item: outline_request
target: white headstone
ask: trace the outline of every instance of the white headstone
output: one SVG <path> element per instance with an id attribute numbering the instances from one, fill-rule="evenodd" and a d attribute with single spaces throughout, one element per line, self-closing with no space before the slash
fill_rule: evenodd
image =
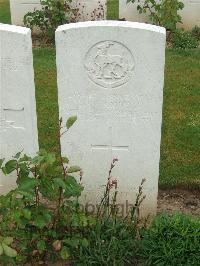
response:
<path id="1" fill-rule="evenodd" d="M 178 25 L 180 28 L 191 29 L 196 25 L 200 27 L 200 0 L 182 0 L 185 6 L 184 9 L 179 12 L 182 17 L 182 20 L 183 24 L 180 24 Z"/>
<path id="2" fill-rule="evenodd" d="M 38 150 L 38 141 L 36 111 L 35 97 L 34 78 L 32 53 L 31 30 L 26 28 L 2 24 L 0 24 L 0 158 L 4 158 L 9 159 L 18 152 L 23 150 L 27 155 L 34 155 Z M 15 178 L 11 177 L 4 177 L 0 172 L 0 194 L 5 193 L 11 189 L 15 184 Z"/>
<path id="3" fill-rule="evenodd" d="M 79 21 L 80 21 L 101 20 L 106 19 L 107 9 L 107 0 L 73 0 L 71 4 L 72 8 L 76 8 L 80 11 L 78 11 L 79 17 Z"/>
<path id="4" fill-rule="evenodd" d="M 62 154 L 68 155 L 74 164 L 78 164 L 83 168 L 84 174 L 83 183 L 86 189 L 82 198 L 84 204 L 93 204 L 92 210 L 103 195 L 104 185 L 106 184 L 110 165 L 113 158 L 120 159 L 113 173 L 118 181 L 118 202 L 123 205 L 125 210 L 127 204 L 133 203 L 141 180 L 146 177 L 144 193 L 146 197 L 142 210 L 144 215 L 156 212 L 159 169 L 162 110 L 165 54 L 165 29 L 152 25 L 129 22 L 113 21 L 102 21 L 100 22 L 85 22 L 60 26 L 57 30 L 56 35 L 57 65 L 60 116 L 65 120 L 70 116 L 77 115 L 79 120 L 61 140 Z"/>
<path id="5" fill-rule="evenodd" d="M 41 7 L 40 0 L 10 0 L 11 19 L 13 25 L 17 25 L 22 26 L 24 25 L 23 21 L 24 17 L 28 12 L 32 12 L 36 9 L 41 9 Z"/>
<path id="6" fill-rule="evenodd" d="M 79 15 L 78 20 L 82 21 L 93 20 L 106 19 L 107 8 L 106 5 L 107 0 L 72 0 L 72 2 L 71 3 L 67 2 L 71 5 L 72 8 L 77 8 L 79 11 Z M 23 26 L 23 19 L 25 15 L 29 12 L 32 12 L 37 9 L 41 9 L 41 7 L 40 0 L 10 0 L 10 4 L 11 16 L 12 24 L 16 25 L 20 25 Z"/>
<path id="7" fill-rule="evenodd" d="M 148 16 L 148 14 L 139 14 L 138 10 L 137 12 L 137 7 L 138 3 L 137 2 L 133 4 L 131 2 L 127 4 L 127 0 L 119 0 L 119 18 L 122 19 L 124 18 L 125 19 L 128 21 L 141 22 L 147 22 L 149 21 Z M 141 2 L 142 3 L 145 1 Z"/>
<path id="8" fill-rule="evenodd" d="M 183 23 L 176 24 L 180 28 L 190 29 L 194 27 L 195 25 L 200 26 L 200 0 L 180 0 L 185 4 L 184 9 L 179 11 L 180 16 L 181 14 L 182 20 Z M 119 17 L 120 19 L 124 18 L 129 21 L 144 22 L 149 22 L 148 12 L 145 14 L 139 14 L 137 10 L 137 4 L 138 6 L 137 0 L 134 4 L 132 3 L 128 3 L 127 5 L 127 0 L 119 0 Z M 156 1 L 160 2 L 159 0 Z"/>

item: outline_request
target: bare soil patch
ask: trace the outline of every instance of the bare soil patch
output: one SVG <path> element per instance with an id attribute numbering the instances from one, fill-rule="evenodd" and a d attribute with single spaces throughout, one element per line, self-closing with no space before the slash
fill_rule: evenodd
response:
<path id="1" fill-rule="evenodd" d="M 197 216 L 200 216 L 200 191 L 195 190 L 193 191 L 186 190 L 180 189 L 176 189 L 164 190 L 160 189 L 159 191 L 158 200 L 158 208 L 157 210 L 158 214 L 164 211 L 165 211 L 170 214 L 174 213 L 175 212 L 182 212 L 186 214 Z"/>

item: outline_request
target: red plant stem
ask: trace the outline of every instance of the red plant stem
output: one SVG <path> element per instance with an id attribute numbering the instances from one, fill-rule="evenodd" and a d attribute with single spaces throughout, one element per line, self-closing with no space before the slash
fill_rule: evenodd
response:
<path id="1" fill-rule="evenodd" d="M 36 184 L 35 189 L 35 202 L 36 206 L 39 206 L 40 199 L 39 196 L 39 188 Z M 34 170 L 34 176 L 36 180 L 37 178 L 37 169 L 35 165 Z"/>
<path id="2" fill-rule="evenodd" d="M 63 129 L 62 124 L 62 118 L 59 123 L 59 129 L 58 138 L 60 153 L 60 162 L 63 169 L 63 173 L 65 180 L 67 177 L 67 169 L 64 164 L 61 152 L 61 147 L 60 138 L 69 130 L 67 130 L 62 133 L 61 132 L 62 127 Z M 59 219 L 60 215 L 60 209 L 62 204 L 63 196 L 63 188 L 61 187 L 59 187 L 59 191 L 58 204 L 56 209 L 57 211 L 55 215 L 54 223 L 53 224 L 53 228 L 55 228 L 56 224 Z"/>

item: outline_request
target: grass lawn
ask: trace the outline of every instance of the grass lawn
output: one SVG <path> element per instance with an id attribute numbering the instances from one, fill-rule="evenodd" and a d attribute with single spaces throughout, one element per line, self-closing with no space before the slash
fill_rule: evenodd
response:
<path id="1" fill-rule="evenodd" d="M 161 153 L 160 174 L 160 184 L 163 186 L 173 186 L 196 187 L 200 188 L 200 49 L 197 49 L 186 52 L 180 52 L 173 50 L 167 50 L 166 65 L 166 72 L 164 94 L 163 126 L 162 137 Z"/>
<path id="2" fill-rule="evenodd" d="M 167 50 L 166 65 L 166 71 L 164 95 L 164 105 L 161 153 L 160 174 L 160 187 L 171 187 L 180 186 L 192 188 L 200 188 L 200 165 L 199 161 L 200 155 L 200 112 L 199 108 L 200 98 L 200 77 L 199 73 L 200 65 L 200 49 L 183 52 L 179 52 L 174 50 Z M 58 152 L 58 143 L 56 139 L 57 126 L 58 122 L 57 88 L 56 81 L 55 53 L 54 49 L 41 48 L 39 49 L 34 49 L 34 56 L 35 74 L 38 120 L 40 147 L 51 151 Z M 0 22 L 9 23 L 10 20 L 8 0 L 0 0 Z M 109 0 L 108 5 L 108 17 L 111 19 L 118 18 L 118 0 Z"/>
<path id="3" fill-rule="evenodd" d="M 9 0 L 0 0 L 0 23 L 5 23 L 10 24 L 10 11 Z"/>
<path id="4" fill-rule="evenodd" d="M 113 20 L 111 19 L 116 20 L 119 18 L 119 1 L 121 0 L 108 0 L 107 5 L 108 8 L 107 13 L 107 18 Z"/>

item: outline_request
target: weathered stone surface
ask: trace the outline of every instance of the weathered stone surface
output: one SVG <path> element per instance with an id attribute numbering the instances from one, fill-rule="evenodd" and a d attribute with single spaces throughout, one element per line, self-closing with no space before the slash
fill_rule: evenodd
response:
<path id="1" fill-rule="evenodd" d="M 31 33 L 29 29 L 10 25 L 0 24 L 0 158 L 5 158 L 9 159 L 18 152 L 23 150 L 25 154 L 34 155 L 38 150 L 38 141 L 36 112 L 35 99 L 34 76 L 33 67 L 32 50 Z M 0 194 L 5 193 L 15 185 L 15 178 L 11 176 L 5 177 L 0 173 Z"/>
<path id="2" fill-rule="evenodd" d="M 83 183 L 86 188 L 82 200 L 84 204 L 94 204 L 89 207 L 91 211 L 103 195 L 104 185 L 106 184 L 111 161 L 115 158 L 120 159 L 117 165 L 113 170 L 113 175 L 118 181 L 118 201 L 126 209 L 126 205 L 134 202 L 137 190 L 142 179 L 146 178 L 144 193 L 147 196 L 142 209 L 143 215 L 152 214 L 156 211 L 159 169 L 161 131 L 165 51 L 165 29 L 151 25 L 129 22 L 108 21 L 88 22 L 60 26 L 56 33 L 56 39 L 58 82 L 60 116 L 65 120 L 70 116 L 78 114 L 78 121 L 61 140 L 62 153 L 68 155 L 73 163 L 80 165 L 84 171 Z"/>

